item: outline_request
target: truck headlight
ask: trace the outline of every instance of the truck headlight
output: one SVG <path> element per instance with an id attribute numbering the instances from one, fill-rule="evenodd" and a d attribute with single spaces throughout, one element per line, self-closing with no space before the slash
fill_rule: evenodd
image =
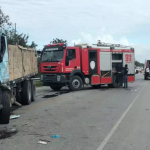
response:
<path id="1" fill-rule="evenodd" d="M 43 75 L 41 75 L 41 80 L 43 80 Z"/>
<path id="2" fill-rule="evenodd" d="M 57 81 L 60 81 L 61 77 L 61 76 L 58 75 L 57 77 Z"/>

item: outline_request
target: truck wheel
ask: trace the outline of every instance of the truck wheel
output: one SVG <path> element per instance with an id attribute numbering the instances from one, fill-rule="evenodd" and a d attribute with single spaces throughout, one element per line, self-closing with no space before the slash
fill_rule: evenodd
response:
<path id="1" fill-rule="evenodd" d="M 112 84 L 114 88 L 117 88 L 121 86 L 117 83 L 117 75 L 114 75 L 112 81 L 113 79 L 113 83 Z"/>
<path id="2" fill-rule="evenodd" d="M 34 102 L 36 98 L 36 89 L 34 81 L 31 80 L 31 101 Z"/>
<path id="3" fill-rule="evenodd" d="M 69 84 L 69 88 L 73 91 L 77 91 L 82 89 L 83 88 L 83 84 L 82 79 L 78 76 L 73 76 Z"/>
<path id="4" fill-rule="evenodd" d="M 32 89 L 31 86 L 31 82 L 27 80 L 26 79 L 23 83 L 22 91 L 21 96 L 21 100 L 23 105 L 29 105 L 31 102 L 31 93 Z"/>
<path id="5" fill-rule="evenodd" d="M 58 91 L 63 87 L 59 85 L 60 86 L 56 85 L 50 85 L 50 88 L 54 90 L 54 91 Z"/>
<path id="6" fill-rule="evenodd" d="M 3 91 L 2 95 L 2 99 L 1 102 L 3 106 L 3 107 L 0 111 L 0 124 L 8 124 L 9 123 L 10 115 L 10 96 L 8 92 L 7 91 Z"/>

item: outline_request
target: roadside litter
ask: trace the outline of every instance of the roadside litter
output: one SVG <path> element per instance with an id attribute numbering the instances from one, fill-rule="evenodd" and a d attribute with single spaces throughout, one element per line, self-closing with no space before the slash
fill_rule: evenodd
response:
<path id="1" fill-rule="evenodd" d="M 10 119 L 16 119 L 20 117 L 20 115 L 12 115 L 11 114 Z"/>
<path id="2" fill-rule="evenodd" d="M 40 140 L 38 143 L 39 144 L 47 145 L 47 142 L 45 141 Z"/>
<path id="3" fill-rule="evenodd" d="M 59 138 L 59 135 L 53 135 L 50 137 L 55 138 Z"/>

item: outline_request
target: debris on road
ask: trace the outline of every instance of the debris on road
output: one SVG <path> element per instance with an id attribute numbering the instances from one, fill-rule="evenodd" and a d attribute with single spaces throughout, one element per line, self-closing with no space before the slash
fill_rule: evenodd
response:
<path id="1" fill-rule="evenodd" d="M 59 135 L 53 135 L 50 137 L 55 138 L 59 138 Z"/>
<path id="2" fill-rule="evenodd" d="M 10 119 L 16 119 L 20 117 L 20 115 L 12 115 L 11 114 Z"/>
<path id="3" fill-rule="evenodd" d="M 47 145 L 47 142 L 45 141 L 40 140 L 38 143 L 39 144 Z"/>
<path id="4" fill-rule="evenodd" d="M 8 130 L 6 129 L 0 130 L 0 139 L 5 139 L 13 136 L 14 135 L 18 132 L 18 130 L 13 128 L 13 129 Z"/>

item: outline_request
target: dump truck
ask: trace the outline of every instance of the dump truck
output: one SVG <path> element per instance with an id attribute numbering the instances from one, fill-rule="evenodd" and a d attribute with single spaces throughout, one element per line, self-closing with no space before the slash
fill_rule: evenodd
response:
<path id="1" fill-rule="evenodd" d="M 8 45 L 7 42 L 7 38 L 2 29 L 0 29 L 0 124 L 8 124 L 10 119 L 10 110 L 13 104 L 15 104 L 19 106 L 24 105 L 28 105 L 33 101 L 35 101 L 35 93 L 36 95 L 34 80 L 31 79 L 36 76 L 38 72 L 37 61 L 37 59 L 35 49 L 27 48 L 17 45 Z"/>
<path id="2" fill-rule="evenodd" d="M 67 46 L 61 42 L 56 44 L 49 44 L 45 46 L 42 52 L 40 68 L 41 76 L 41 80 L 45 86 L 50 86 L 54 90 L 60 90 L 63 86 L 67 86 L 74 91 L 83 89 L 84 84 L 89 85 L 93 87 L 98 87 L 107 83 L 109 87 L 121 87 L 123 84 L 118 83 L 116 67 L 118 65 L 124 67 L 127 63 L 129 68 L 128 77 L 128 82 L 135 82 L 134 53 L 134 48 L 117 44 L 98 43 L 91 46 L 87 44 L 81 44 L 72 46 Z"/>

